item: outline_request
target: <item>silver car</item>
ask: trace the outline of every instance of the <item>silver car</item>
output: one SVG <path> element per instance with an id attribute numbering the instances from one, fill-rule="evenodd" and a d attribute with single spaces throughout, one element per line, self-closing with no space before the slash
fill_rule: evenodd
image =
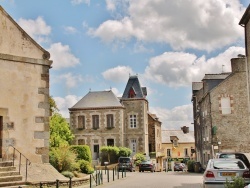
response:
<path id="1" fill-rule="evenodd" d="M 244 178 L 246 184 L 250 184 L 250 172 L 249 170 L 243 162 L 242 160 L 238 159 L 229 159 L 222 158 L 218 159 L 211 159 L 209 160 L 204 173 L 203 176 L 203 187 L 206 188 L 224 188 L 225 186 L 226 181 L 231 181 L 233 176 L 234 177 L 240 177 Z"/>

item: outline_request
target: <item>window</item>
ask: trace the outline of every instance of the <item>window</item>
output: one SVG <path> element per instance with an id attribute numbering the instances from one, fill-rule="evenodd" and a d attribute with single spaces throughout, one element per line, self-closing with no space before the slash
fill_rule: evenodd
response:
<path id="1" fill-rule="evenodd" d="M 79 139 L 78 141 L 78 145 L 85 145 L 85 140 L 83 139 Z"/>
<path id="2" fill-rule="evenodd" d="M 114 146 L 114 139 L 107 139 L 107 146 Z"/>
<path id="3" fill-rule="evenodd" d="M 175 139 L 173 141 L 173 147 L 178 147 L 178 141 L 179 140 Z"/>
<path id="4" fill-rule="evenodd" d="M 106 114 L 107 124 L 107 128 L 111 128 L 114 127 L 114 121 L 113 114 L 108 114 L 107 116 Z"/>
<path id="5" fill-rule="evenodd" d="M 78 116 L 78 129 L 85 129 L 85 116 Z"/>
<path id="6" fill-rule="evenodd" d="M 136 151 L 136 139 L 131 139 L 131 149 L 134 154 Z"/>
<path id="7" fill-rule="evenodd" d="M 129 91 L 128 98 L 134 98 L 136 95 L 134 89 L 131 87 Z"/>
<path id="8" fill-rule="evenodd" d="M 130 128 L 136 128 L 136 115 L 130 115 Z"/>
<path id="9" fill-rule="evenodd" d="M 184 156 L 187 157 L 189 156 L 188 152 L 188 148 L 184 148 Z"/>
<path id="10" fill-rule="evenodd" d="M 170 157 L 171 157 L 171 149 L 167 149 L 167 156 Z"/>
<path id="11" fill-rule="evenodd" d="M 93 115 L 92 118 L 92 123 L 93 129 L 98 129 L 99 127 L 99 115 Z"/>
<path id="12" fill-rule="evenodd" d="M 230 97 L 222 97 L 221 100 L 221 108 L 222 114 L 231 114 L 231 110 Z"/>

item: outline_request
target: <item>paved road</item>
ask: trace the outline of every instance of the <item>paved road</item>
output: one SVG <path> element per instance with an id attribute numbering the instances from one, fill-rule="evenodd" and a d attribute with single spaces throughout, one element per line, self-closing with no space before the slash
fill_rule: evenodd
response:
<path id="1" fill-rule="evenodd" d="M 136 172 L 127 172 L 125 178 L 115 179 L 115 181 L 112 180 L 114 179 L 110 179 L 110 182 L 106 182 L 104 176 L 104 184 L 97 186 L 101 188 L 107 188 L 105 187 L 112 188 L 201 188 L 202 186 L 202 174 L 183 172 L 154 172 L 156 173 L 146 172 L 142 173 Z"/>

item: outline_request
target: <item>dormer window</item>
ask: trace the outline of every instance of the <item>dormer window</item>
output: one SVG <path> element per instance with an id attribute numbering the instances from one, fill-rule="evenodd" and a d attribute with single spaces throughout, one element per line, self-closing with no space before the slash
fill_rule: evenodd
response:
<path id="1" fill-rule="evenodd" d="M 128 98 L 134 98 L 136 95 L 134 89 L 131 87 L 129 91 Z"/>

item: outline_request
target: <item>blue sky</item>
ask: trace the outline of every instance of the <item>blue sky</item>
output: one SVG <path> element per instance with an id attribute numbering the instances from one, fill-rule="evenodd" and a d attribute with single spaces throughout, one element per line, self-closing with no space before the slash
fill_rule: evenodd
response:
<path id="1" fill-rule="evenodd" d="M 34 39 L 51 54 L 52 66 L 50 80 L 50 94 L 55 100 L 63 117 L 69 117 L 68 109 L 90 91 L 103 91 L 111 88 L 117 96 L 121 96 L 125 88 L 129 75 L 138 74 L 141 85 L 147 87 L 150 112 L 154 113 L 161 119 L 163 129 L 179 129 L 183 126 L 189 126 L 192 131 L 192 117 L 191 88 L 192 82 L 199 82 L 205 74 L 227 72 L 231 72 L 230 59 L 240 54 L 245 54 L 244 47 L 244 30 L 238 24 L 248 4 L 247 0 L 124 0 L 44 0 L 40 1 L 28 0 L 0 0 L 0 4 L 13 19 Z"/>

